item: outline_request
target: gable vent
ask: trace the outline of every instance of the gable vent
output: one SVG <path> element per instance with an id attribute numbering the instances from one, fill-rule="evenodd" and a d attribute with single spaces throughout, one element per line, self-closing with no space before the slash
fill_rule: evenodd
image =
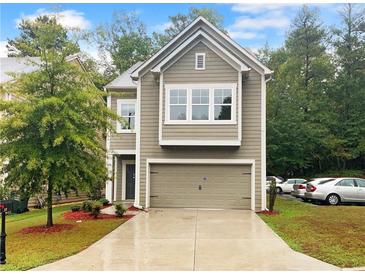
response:
<path id="1" fill-rule="evenodd" d="M 197 70 L 204 70 L 205 68 L 205 53 L 196 53 L 195 68 Z"/>

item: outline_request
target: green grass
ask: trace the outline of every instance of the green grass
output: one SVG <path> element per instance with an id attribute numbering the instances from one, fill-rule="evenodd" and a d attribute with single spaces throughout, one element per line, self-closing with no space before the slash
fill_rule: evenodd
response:
<path id="1" fill-rule="evenodd" d="M 293 200 L 288 200 L 278 197 L 276 201 L 275 210 L 279 211 L 280 215 L 268 216 L 260 214 L 260 216 L 277 234 L 285 240 L 292 249 L 306 254 L 331 264 L 341 267 L 360 267 L 365 266 L 365 206 L 359 206 L 344 205 L 338 206 L 316 206 Z"/>
<path id="2" fill-rule="evenodd" d="M 63 223 L 70 223 L 75 225 L 72 229 L 54 233 L 24 234 L 18 232 L 23 228 L 33 226 L 44 225 L 46 222 L 46 209 L 37 210 L 33 210 L 29 212 L 21 214 L 7 216 L 6 226 L 7 238 L 7 265 L 0 265 L 0 270 L 25 270 L 51 262 L 74 254 L 86 248 L 113 230 L 126 220 L 122 219 L 92 220 L 83 221 L 79 223 L 64 220 L 63 213 L 70 210 L 71 204 L 60 206 L 53 208 L 54 222 L 58 224 Z"/>

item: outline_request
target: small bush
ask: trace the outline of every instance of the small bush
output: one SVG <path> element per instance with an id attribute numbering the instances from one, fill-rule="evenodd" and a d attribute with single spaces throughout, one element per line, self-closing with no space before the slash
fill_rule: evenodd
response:
<path id="1" fill-rule="evenodd" d="M 99 198 L 99 202 L 104 206 L 108 205 L 109 204 L 109 200 L 105 198 L 101 198 L 100 200 Z"/>
<path id="2" fill-rule="evenodd" d="M 274 207 L 277 194 L 276 186 L 276 182 L 275 179 L 272 179 L 270 184 L 269 193 L 269 203 L 268 208 L 270 212 L 272 212 L 274 211 Z"/>
<path id="3" fill-rule="evenodd" d="M 102 205 L 99 201 L 95 201 L 92 203 L 91 214 L 92 216 L 93 214 L 94 218 L 97 218 L 100 213 L 102 206 Z"/>
<path id="4" fill-rule="evenodd" d="M 87 200 L 83 202 L 81 207 L 83 211 L 87 212 L 91 212 L 92 208 L 92 206 L 93 202 L 91 200 Z"/>
<path id="5" fill-rule="evenodd" d="M 71 211 L 74 212 L 80 211 L 81 207 L 79 206 L 71 206 Z"/>
<path id="6" fill-rule="evenodd" d="M 127 208 L 125 207 L 123 203 L 118 203 L 114 205 L 115 207 L 115 212 L 118 217 L 122 217 L 127 210 Z"/>

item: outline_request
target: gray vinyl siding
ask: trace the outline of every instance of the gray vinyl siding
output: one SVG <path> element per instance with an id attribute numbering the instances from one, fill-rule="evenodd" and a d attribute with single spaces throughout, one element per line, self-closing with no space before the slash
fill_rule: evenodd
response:
<path id="1" fill-rule="evenodd" d="M 192 27 L 192 29 L 183 35 L 174 43 L 164 50 L 164 52 L 157 58 L 142 70 L 141 75 L 143 75 L 147 72 L 161 60 L 163 59 L 172 52 L 184 41 L 192 34 L 190 33 L 194 33 L 199 29 L 210 35 L 214 40 L 224 47 L 230 49 L 231 53 L 235 56 L 242 60 L 250 67 L 257 71 L 264 71 L 259 66 L 249 59 L 239 50 L 224 39 L 221 38 L 219 34 L 209 27 L 203 23 L 199 22 L 199 23 Z M 252 53 L 247 53 L 250 54 Z"/>
<path id="2" fill-rule="evenodd" d="M 180 83 L 184 84 L 197 83 L 238 83 L 238 72 L 229 64 L 213 51 L 204 44 L 200 42 L 169 67 L 164 72 L 163 76 L 164 84 L 175 84 Z M 163 108 L 162 140 L 237 140 L 238 138 L 238 124 L 226 125 L 172 125 L 165 125 L 165 97 L 166 91 L 164 88 L 162 104 Z M 206 53 L 205 61 L 206 63 L 205 70 L 195 70 L 195 53 Z M 238 109 L 238 105 L 236 101 L 236 109 Z M 236 113 L 236 119 L 238 118 Z"/>
<path id="3" fill-rule="evenodd" d="M 136 134 L 134 133 L 117 133 L 113 132 L 115 133 L 111 133 L 110 145 L 110 149 L 113 150 L 135 150 L 136 146 Z M 111 96 L 111 109 L 116 112 L 117 112 L 117 100 L 120 99 L 136 99 L 136 91 L 132 91 L 128 90 L 129 91 L 125 91 L 113 92 Z M 113 124 L 116 128 L 116 121 L 113 121 Z"/>
<path id="4" fill-rule="evenodd" d="M 242 145 L 239 147 L 163 147 L 159 146 L 158 132 L 159 114 L 159 85 L 154 79 L 152 73 L 146 73 L 141 79 L 141 122 L 140 165 L 140 204 L 145 206 L 146 180 L 146 158 L 170 158 L 217 159 L 255 159 L 255 196 L 256 210 L 261 210 L 261 111 L 261 77 L 256 71 L 252 70 L 242 86 Z"/>

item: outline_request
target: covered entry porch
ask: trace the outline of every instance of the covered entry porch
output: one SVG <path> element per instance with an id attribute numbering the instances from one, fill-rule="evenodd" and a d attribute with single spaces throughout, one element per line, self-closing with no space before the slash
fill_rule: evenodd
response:
<path id="1" fill-rule="evenodd" d="M 114 153 L 109 155 L 107 160 L 108 174 L 109 179 L 106 184 L 106 197 L 110 202 L 121 201 L 130 203 L 134 203 L 135 197 L 135 171 L 136 173 L 135 164 L 135 154 L 133 153 L 125 154 L 127 153 Z"/>

